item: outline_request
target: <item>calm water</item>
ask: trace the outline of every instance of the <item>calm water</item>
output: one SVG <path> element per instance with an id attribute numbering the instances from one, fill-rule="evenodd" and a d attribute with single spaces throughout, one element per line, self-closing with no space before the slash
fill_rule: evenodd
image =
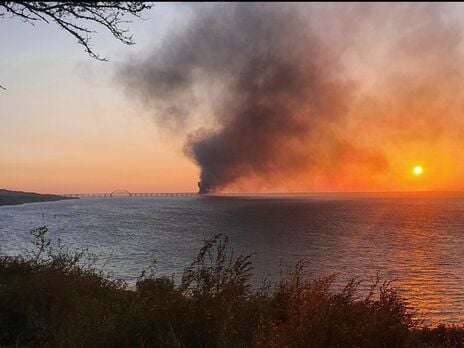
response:
<path id="1" fill-rule="evenodd" d="M 309 270 L 313 277 L 339 273 L 341 279 L 357 276 L 369 281 L 378 271 L 386 279 L 395 279 L 394 283 L 414 306 L 432 323 L 439 321 L 464 323 L 464 194 L 401 194 L 276 196 L 260 197 L 185 197 L 84 199 L 68 201 L 29 204 L 12 207 L 0 207 L 0 246 L 3 253 L 14 254 L 30 246 L 30 229 L 46 224 L 50 227 L 51 238 L 61 238 L 67 246 L 85 248 L 99 255 L 104 268 L 115 277 L 131 282 L 156 258 L 160 274 L 179 273 L 194 257 L 205 239 L 219 233 L 228 235 L 236 253 L 255 253 L 253 260 L 257 275 L 277 275 L 281 264 L 288 265 L 300 259 L 310 260 Z"/>

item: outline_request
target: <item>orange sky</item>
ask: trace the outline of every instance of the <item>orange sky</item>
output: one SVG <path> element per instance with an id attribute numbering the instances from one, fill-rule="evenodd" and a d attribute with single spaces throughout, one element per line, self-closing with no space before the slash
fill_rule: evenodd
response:
<path id="1" fill-rule="evenodd" d="M 88 58 L 72 40 L 59 30 L 0 21 L 0 40 L 7 53 L 0 63 L 0 82 L 8 86 L 8 91 L 0 91 L 0 187 L 15 190 L 58 193 L 102 192 L 124 189 L 134 192 L 159 192 L 196 191 L 199 170 L 182 152 L 183 137 L 162 131 L 152 119 L 152 113 L 128 98 L 112 78 L 114 67 L 134 52 L 142 52 L 152 45 L 150 38 L 153 31 L 161 33 L 183 20 L 185 9 L 172 4 L 163 4 L 152 9 L 150 21 L 136 25 L 134 29 L 138 44 L 136 48 L 103 42 L 100 47 L 116 58 L 108 63 L 99 63 Z M 336 128 L 351 145 L 364 150 L 348 152 L 340 163 L 332 163 L 327 167 L 318 167 L 282 180 L 280 184 L 263 182 L 262 178 L 249 178 L 230 187 L 226 191 L 266 192 L 299 191 L 383 191 L 464 190 L 464 168 L 461 164 L 464 145 L 462 113 L 463 108 L 461 44 L 451 26 L 438 29 L 438 39 L 427 36 L 428 28 L 421 23 L 409 27 L 415 42 L 400 43 L 406 47 L 414 47 L 413 51 L 378 42 L 388 32 L 390 44 L 403 35 L 407 38 L 409 34 L 396 30 L 386 21 L 384 34 L 366 30 L 343 60 L 349 74 L 356 82 L 357 100 L 346 122 Z M 422 176 L 414 176 L 411 169 L 420 164 L 424 169 Z M 435 23 L 433 17 L 427 23 Z"/>

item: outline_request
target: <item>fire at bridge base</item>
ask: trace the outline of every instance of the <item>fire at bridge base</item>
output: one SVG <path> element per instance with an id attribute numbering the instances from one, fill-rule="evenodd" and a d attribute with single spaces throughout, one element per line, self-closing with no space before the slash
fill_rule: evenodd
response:
<path id="1" fill-rule="evenodd" d="M 210 194 L 215 192 L 215 188 L 210 185 L 203 183 L 205 182 L 199 181 L 198 184 L 199 189 L 198 193 L 203 195 L 204 194 Z"/>

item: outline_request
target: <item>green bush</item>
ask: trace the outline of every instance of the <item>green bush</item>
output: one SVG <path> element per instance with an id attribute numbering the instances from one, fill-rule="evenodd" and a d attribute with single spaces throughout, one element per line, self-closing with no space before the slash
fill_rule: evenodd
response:
<path id="1" fill-rule="evenodd" d="M 121 282 L 111 280 L 94 267 L 94 257 L 84 250 L 71 252 L 59 244 L 53 247 L 47 237 L 47 227 L 42 227 L 32 231 L 35 247 L 33 251 L 20 256 L 0 258 L 0 347 L 462 347 L 464 337 L 462 328 L 453 327 L 421 328 L 416 326 L 403 301 L 389 284 L 375 281 L 367 295 L 359 291 L 359 282 L 352 280 L 340 291 L 333 291 L 334 277 L 311 280 L 304 277 L 305 263 L 301 262 L 287 272 L 275 283 L 265 282 L 261 289 L 251 287 L 252 265 L 249 256 L 234 256 L 226 238 L 219 235 L 207 241 L 192 264 L 186 268 L 178 285 L 172 278 L 159 277 L 153 272 L 143 273 L 133 289 Z"/>

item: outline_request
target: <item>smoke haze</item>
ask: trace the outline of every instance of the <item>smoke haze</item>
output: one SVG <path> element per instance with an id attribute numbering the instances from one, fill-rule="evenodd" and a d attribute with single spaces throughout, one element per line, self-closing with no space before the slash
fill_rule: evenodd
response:
<path id="1" fill-rule="evenodd" d="M 200 168 L 199 192 L 206 193 L 235 189 L 283 188 L 309 191 L 319 179 L 336 185 L 341 174 L 348 180 L 360 177 L 375 186 L 375 177 L 383 175 L 392 168 L 390 162 L 396 158 L 393 142 L 434 142 L 453 128 L 442 122 L 444 109 L 453 121 L 462 105 L 460 31 L 455 24 L 443 20 L 441 7 L 434 5 L 363 5 L 315 6 L 272 4 L 226 4 L 194 7 L 189 23 L 168 34 L 163 44 L 152 53 L 128 61 L 118 73 L 118 78 L 132 95 L 140 99 L 152 110 L 159 125 L 172 132 L 185 135 L 185 152 Z"/>

